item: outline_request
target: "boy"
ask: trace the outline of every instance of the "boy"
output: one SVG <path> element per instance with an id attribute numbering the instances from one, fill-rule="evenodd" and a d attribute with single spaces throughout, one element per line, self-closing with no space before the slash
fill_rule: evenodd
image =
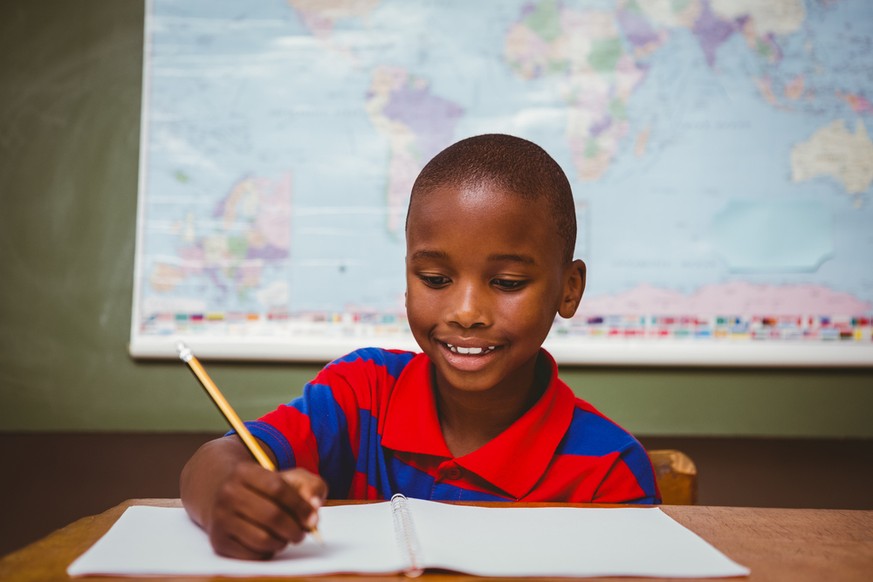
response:
<path id="1" fill-rule="evenodd" d="M 406 304 L 410 328 L 423 354 L 367 348 L 330 363 L 305 389 L 302 397 L 248 425 L 280 468 L 275 474 L 260 468 L 234 435 L 205 444 L 188 462 L 181 477 L 181 497 L 191 517 L 206 530 L 217 553 L 240 558 L 268 558 L 288 544 L 298 542 L 317 524 L 317 510 L 329 491 L 334 498 L 389 499 L 394 493 L 439 500 L 494 500 L 659 503 L 658 493 L 649 459 L 638 441 L 573 394 L 558 378 L 556 362 L 541 347 L 557 314 L 572 318 L 582 298 L 586 269 L 582 260 L 573 260 L 576 233 L 575 212 L 570 185 L 560 167 L 545 151 L 529 141 L 505 135 L 484 135 L 465 139 L 444 150 L 426 165 L 413 186 L 407 215 Z"/>

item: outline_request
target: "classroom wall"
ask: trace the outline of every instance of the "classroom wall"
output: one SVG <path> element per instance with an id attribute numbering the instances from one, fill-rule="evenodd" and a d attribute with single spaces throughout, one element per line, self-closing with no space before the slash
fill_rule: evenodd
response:
<path id="1" fill-rule="evenodd" d="M 14 0 L 0 3 L 0 287 L 0 431 L 196 431 L 221 429 L 221 422 L 184 367 L 176 362 L 133 362 L 127 353 L 131 306 L 135 228 L 144 7 L 142 1 L 88 0 L 79 2 Z M 873 369 L 753 369 L 571 368 L 562 373 L 573 388 L 634 432 L 649 435 L 720 435 L 873 438 Z M 252 417 L 295 395 L 320 365 L 226 364 L 209 365 L 212 374 L 244 416 Z"/>

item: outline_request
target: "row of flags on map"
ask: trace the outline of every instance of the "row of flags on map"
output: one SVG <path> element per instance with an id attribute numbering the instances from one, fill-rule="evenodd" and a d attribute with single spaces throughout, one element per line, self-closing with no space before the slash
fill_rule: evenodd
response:
<path id="1" fill-rule="evenodd" d="M 786 341 L 797 340 L 830 340 L 873 341 L 873 313 L 859 316 L 765 316 L 761 315 L 745 316 L 605 315 L 580 315 L 568 320 L 556 319 L 552 334 L 557 337 L 579 338 L 672 339 L 717 339 Z M 264 313 L 234 312 L 156 313 L 145 319 L 140 326 L 141 333 L 151 335 L 165 335 L 195 333 L 224 333 L 279 336 L 289 331 L 328 335 L 337 334 L 383 336 L 409 334 L 405 315 L 379 312 L 315 312 L 296 313 L 277 310 Z"/>

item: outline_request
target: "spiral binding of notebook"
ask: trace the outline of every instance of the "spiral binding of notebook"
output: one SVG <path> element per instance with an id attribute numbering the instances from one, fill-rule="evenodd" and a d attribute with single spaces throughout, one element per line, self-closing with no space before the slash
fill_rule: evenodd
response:
<path id="1" fill-rule="evenodd" d="M 408 556 L 409 566 L 403 573 L 408 577 L 419 577 L 425 569 L 421 566 L 421 551 L 415 531 L 411 515 L 407 503 L 407 498 L 401 494 L 395 494 L 391 499 L 391 505 L 395 534 L 400 549 Z"/>

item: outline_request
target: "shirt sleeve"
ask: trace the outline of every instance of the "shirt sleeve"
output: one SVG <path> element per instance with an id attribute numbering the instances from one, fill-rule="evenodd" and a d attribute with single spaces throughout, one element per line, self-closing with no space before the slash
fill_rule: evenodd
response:
<path id="1" fill-rule="evenodd" d="M 661 504 L 661 499 L 652 464 L 645 450 L 640 443 L 628 435 L 631 439 L 619 452 L 600 484 L 592 501 L 599 503 Z"/>
<path id="2" fill-rule="evenodd" d="M 305 385 L 301 396 L 265 415 L 253 423 L 248 423 L 254 436 L 263 441 L 273 451 L 280 469 L 301 467 L 320 475 L 328 484 L 330 498 L 347 498 L 356 471 L 362 442 L 361 433 L 374 430 L 372 410 L 385 402 L 384 392 L 411 356 L 373 348 L 365 348 L 333 361 L 323 368 L 313 380 Z"/>
<path id="3" fill-rule="evenodd" d="M 253 435 L 270 447 L 276 458 L 279 470 L 300 467 L 320 475 L 326 481 L 331 496 L 343 496 L 349 489 L 355 465 L 355 457 L 352 446 L 357 428 L 354 392 L 349 385 L 349 379 L 331 363 L 320 372 L 315 379 L 305 385 L 302 395 L 266 414 L 253 423 L 247 423 Z"/>

